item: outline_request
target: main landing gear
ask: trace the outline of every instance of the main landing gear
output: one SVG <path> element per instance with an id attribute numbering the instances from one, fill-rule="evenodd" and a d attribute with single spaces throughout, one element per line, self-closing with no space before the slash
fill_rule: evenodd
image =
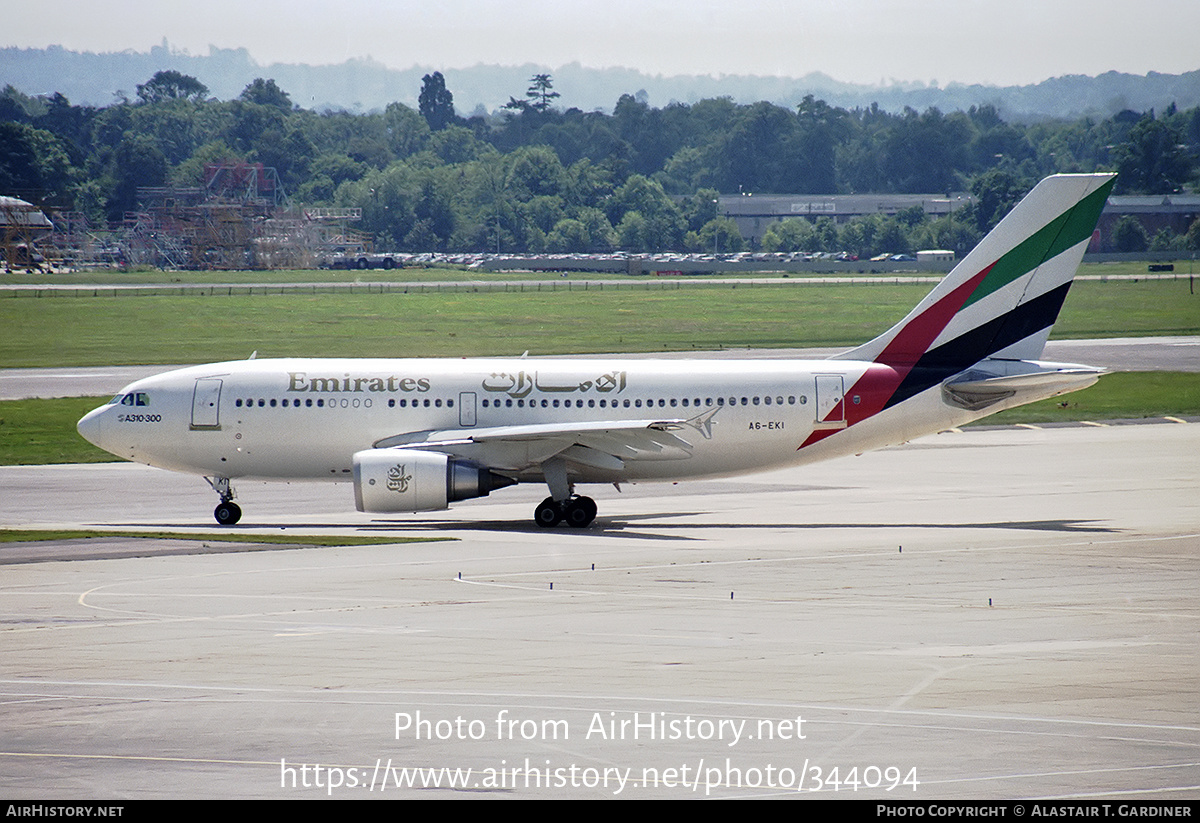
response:
<path id="1" fill-rule="evenodd" d="M 555 501 L 553 497 L 548 497 L 535 509 L 534 520 L 541 527 L 548 528 L 553 527 L 564 521 L 573 528 L 584 528 L 591 524 L 597 515 L 597 506 L 594 500 L 585 496 L 573 496 L 563 501 Z"/>
<path id="2" fill-rule="evenodd" d="M 209 484 L 221 497 L 221 501 L 214 510 L 214 516 L 218 524 L 224 526 L 233 526 L 240 520 L 242 512 L 239 506 L 233 502 L 235 494 L 228 478 L 209 478 L 204 478 Z"/>
<path id="3" fill-rule="evenodd" d="M 591 524 L 596 517 L 597 509 L 595 501 L 588 497 L 575 495 L 565 462 L 560 458 L 552 458 L 542 464 L 541 469 L 548 486 L 551 496 L 542 501 L 535 510 L 534 519 L 538 526 L 545 528 L 553 527 L 565 520 L 572 528 L 584 528 Z"/>

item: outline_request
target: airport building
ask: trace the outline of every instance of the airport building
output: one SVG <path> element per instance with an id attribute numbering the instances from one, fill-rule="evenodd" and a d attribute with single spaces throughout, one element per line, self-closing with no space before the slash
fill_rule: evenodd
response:
<path id="1" fill-rule="evenodd" d="M 836 223 L 844 223 L 854 218 L 876 215 L 891 216 L 918 205 L 932 218 L 945 216 L 972 202 L 974 198 L 968 193 L 944 194 L 846 194 L 824 195 L 802 194 L 758 194 L 720 195 L 718 206 L 719 214 L 735 220 L 743 239 L 757 245 L 769 226 L 773 223 L 792 218 L 804 217 L 813 220 L 826 216 Z"/>
<path id="2" fill-rule="evenodd" d="M 890 216 L 914 206 L 920 206 L 930 218 L 936 219 L 950 214 L 975 201 L 968 192 L 948 194 L 843 194 L 829 195 L 797 194 L 744 194 L 719 196 L 719 214 L 734 219 L 742 236 L 748 242 L 758 245 L 770 224 L 791 218 L 804 217 L 812 220 L 827 217 L 840 224 L 855 218 L 875 215 Z M 1186 233 L 1194 221 L 1200 218 L 1200 194 L 1171 194 L 1142 196 L 1122 195 L 1110 197 L 1097 227 L 1098 237 L 1091 251 L 1111 251 L 1112 228 L 1122 217 L 1133 216 L 1140 222 L 1150 238 L 1165 228 L 1178 235 Z"/>
<path id="3" fill-rule="evenodd" d="M 1141 196 L 1123 195 L 1110 197 L 1100 219 L 1097 229 L 1099 233 L 1102 250 L 1109 250 L 1110 242 L 1106 242 L 1113 235 L 1113 228 L 1119 219 L 1128 216 L 1135 217 L 1142 225 L 1148 237 L 1154 237 L 1160 230 L 1167 229 L 1174 234 L 1185 234 L 1194 221 L 1200 218 L 1200 194 L 1170 194 Z"/>

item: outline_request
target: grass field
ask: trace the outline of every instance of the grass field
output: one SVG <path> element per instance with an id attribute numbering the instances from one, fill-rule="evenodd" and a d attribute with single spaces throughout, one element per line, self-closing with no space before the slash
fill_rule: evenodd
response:
<path id="1" fill-rule="evenodd" d="M 776 285 L 753 286 L 704 283 L 673 290 L 612 289 L 562 292 L 196 295 L 0 297 L 0 364 L 10 367 L 191 363 L 260 356 L 348 356 L 417 357 L 619 352 L 685 351 L 753 347 L 849 346 L 868 340 L 897 321 L 930 290 L 928 285 L 797 285 L 785 280 Z M 1190 295 L 1187 280 L 1126 282 L 1079 282 L 1073 287 L 1054 332 L 1056 338 L 1200 334 L 1200 296 Z"/>
<path id="2" fill-rule="evenodd" d="M 981 424 L 1063 422 L 1085 420 L 1098 421 L 1108 419 L 1200 415 L 1200 374 L 1190 373 L 1157 372 L 1153 373 L 1118 373 L 1105 376 L 1095 386 L 1054 400 L 1042 401 L 985 418 Z M 78 436 L 74 423 L 88 411 L 109 399 L 93 397 L 0 402 L 0 465 L 30 465 L 59 463 L 113 462 L 113 456 L 91 445 Z"/>
<path id="3" fill-rule="evenodd" d="M 653 280 L 623 278 L 600 290 L 579 291 L 209 295 L 185 294 L 24 297 L 0 296 L 0 367 L 93 366 L 192 363 L 260 356 L 350 356 L 419 357 L 619 352 L 700 351 L 724 348 L 849 346 L 871 339 L 905 315 L 929 290 L 929 285 L 800 285 L 788 280 L 765 286 L 718 284 L 700 277 L 678 289 L 647 289 Z M 1188 280 L 1154 281 L 1076 282 L 1053 333 L 1056 338 L 1200 334 L 1200 296 L 1192 295 Z M 1094 387 L 1065 398 L 1065 408 L 1052 400 L 997 415 L 987 422 L 1030 422 L 1200 414 L 1200 375 L 1179 373 L 1111 374 Z M 75 421 L 108 398 L 75 398 L 62 400 L 0 402 L 0 465 L 108 461 L 113 458 L 83 441 L 75 432 Z M 353 283 L 359 272 L 293 272 L 273 274 Z M 1111 274 L 1141 273 L 1145 264 L 1107 264 L 1095 268 Z M 168 273 L 127 274 L 131 282 L 163 282 Z M 208 282 L 228 282 L 232 273 L 218 272 Z M 259 281 L 264 272 L 235 273 Z M 389 272 L 396 277 L 414 277 L 417 272 Z M 448 278 L 463 278 L 462 272 L 441 272 Z"/>
<path id="4" fill-rule="evenodd" d="M 48 275 L 18 272 L 8 275 L 0 274 L 0 282 L 37 284 L 56 283 L 89 284 L 130 284 L 165 285 L 181 283 L 214 284 L 239 283 L 374 283 L 447 282 L 470 280 L 504 281 L 527 280 L 560 281 L 563 275 L 556 272 L 487 272 L 447 266 L 381 270 L 310 270 L 200 271 L 166 271 L 155 269 L 128 271 L 109 269 Z M 1130 261 L 1114 263 L 1085 263 L 1079 268 L 1080 275 L 1139 275 L 1147 272 L 1147 263 Z M 783 278 L 783 272 L 738 272 L 688 275 L 689 279 L 700 280 L 733 276 Z M 627 274 L 571 273 L 570 277 L 623 281 L 645 282 L 653 277 L 631 277 Z M 1187 274 L 1194 268 L 1200 274 L 1195 261 L 1179 260 L 1174 263 L 1176 273 Z M 844 273 L 870 275 L 878 265 L 864 262 Z M 792 272 L 787 275 L 792 278 L 809 276 L 803 273 Z"/>
<path id="5" fill-rule="evenodd" d="M 1170 416 L 1179 417 L 1200 415 L 1200 374 L 1176 372 L 1132 372 L 1106 375 L 1092 387 L 1057 398 L 1041 401 L 998 413 L 980 421 L 981 425 L 1086 421 L 1100 421 L 1114 419 L 1135 419 Z"/>
<path id="6" fill-rule="evenodd" d="M 46 400 L 21 400 L 0 402 L 0 465 L 34 465 L 58 463 L 89 463 L 112 462 L 117 458 L 82 439 L 75 429 L 76 422 L 85 414 L 108 400 L 108 398 L 81 397 Z"/>

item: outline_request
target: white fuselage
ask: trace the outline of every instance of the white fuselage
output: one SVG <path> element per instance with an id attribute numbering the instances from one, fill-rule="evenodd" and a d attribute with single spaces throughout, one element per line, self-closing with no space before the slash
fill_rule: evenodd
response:
<path id="1" fill-rule="evenodd" d="M 458 430 L 464 434 L 501 427 L 629 421 L 685 421 L 711 411 L 707 428 L 681 426 L 677 434 L 689 448 L 665 448 L 654 454 L 640 453 L 619 467 L 572 464 L 571 479 L 576 482 L 663 480 L 745 473 L 868 450 L 956 425 L 979 416 L 945 404 L 933 390 L 801 449 L 815 427 L 843 429 L 826 416 L 867 370 L 887 367 L 854 361 L 506 359 L 442 360 L 404 359 L 297 359 L 236 361 L 186 368 L 136 382 L 79 422 L 82 435 L 120 457 L 172 470 L 233 479 L 350 480 L 352 455 L 390 438 L 416 432 Z M 486 463 L 520 480 L 541 480 L 537 440 L 506 444 L 502 454 L 490 453 Z M 869 400 L 850 393 L 844 407 Z"/>

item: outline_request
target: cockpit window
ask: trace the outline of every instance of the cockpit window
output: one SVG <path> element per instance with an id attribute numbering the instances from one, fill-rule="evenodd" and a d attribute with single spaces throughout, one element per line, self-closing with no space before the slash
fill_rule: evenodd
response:
<path id="1" fill-rule="evenodd" d="M 148 406 L 148 395 L 143 392 L 130 393 L 119 396 L 110 401 L 110 404 L 115 403 L 119 400 L 122 405 L 129 406 Z"/>

